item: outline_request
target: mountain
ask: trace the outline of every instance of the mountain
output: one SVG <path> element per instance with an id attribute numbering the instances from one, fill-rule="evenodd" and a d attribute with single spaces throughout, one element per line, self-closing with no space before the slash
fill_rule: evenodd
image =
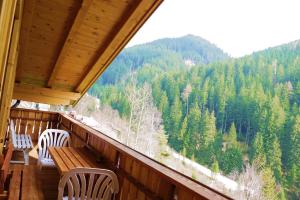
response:
<path id="1" fill-rule="evenodd" d="M 153 66 L 162 70 L 176 69 L 200 64 L 208 64 L 217 61 L 227 60 L 229 56 L 216 46 L 208 41 L 200 37 L 192 35 L 187 35 L 179 38 L 166 38 L 157 40 L 149 43 L 133 46 L 122 51 L 103 74 L 98 82 L 105 84 L 110 84 L 115 83 L 120 80 L 130 71 L 134 71 L 145 66 Z"/>

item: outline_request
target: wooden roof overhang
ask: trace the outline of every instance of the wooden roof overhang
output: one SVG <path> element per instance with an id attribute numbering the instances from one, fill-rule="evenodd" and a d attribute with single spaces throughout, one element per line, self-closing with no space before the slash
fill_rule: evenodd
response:
<path id="1" fill-rule="evenodd" d="M 53 104 L 59 104 L 66 105 L 76 103 L 80 98 L 91 86 L 149 17 L 157 8 L 163 0 L 48 0 L 25 0 L 24 5 L 19 43 L 19 51 L 13 95 L 14 99 Z"/>

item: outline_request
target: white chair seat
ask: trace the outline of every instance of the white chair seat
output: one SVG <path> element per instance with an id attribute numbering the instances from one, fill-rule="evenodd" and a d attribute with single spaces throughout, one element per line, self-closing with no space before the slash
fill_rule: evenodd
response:
<path id="1" fill-rule="evenodd" d="M 23 151 L 24 155 L 24 161 L 25 165 L 29 165 L 29 152 L 33 147 L 33 145 L 32 140 L 30 135 L 24 134 L 17 134 L 15 130 L 15 126 L 13 120 L 10 120 L 10 128 L 11 138 L 14 149 L 15 150 L 19 151 Z M 20 163 L 20 161 L 12 161 L 10 162 Z"/>
<path id="2" fill-rule="evenodd" d="M 30 135 L 24 134 L 16 134 L 16 141 L 14 147 L 14 148 L 19 150 L 28 149 L 32 149 L 33 147 L 33 145 L 32 140 Z"/>

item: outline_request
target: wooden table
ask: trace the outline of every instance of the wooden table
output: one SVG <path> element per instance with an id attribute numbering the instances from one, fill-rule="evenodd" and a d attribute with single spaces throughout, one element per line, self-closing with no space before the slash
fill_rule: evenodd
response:
<path id="1" fill-rule="evenodd" d="M 102 166 L 96 162 L 96 158 L 92 157 L 84 148 L 64 147 L 49 147 L 49 152 L 57 167 L 61 175 L 63 175 L 71 169 L 79 167 L 98 168 Z"/>

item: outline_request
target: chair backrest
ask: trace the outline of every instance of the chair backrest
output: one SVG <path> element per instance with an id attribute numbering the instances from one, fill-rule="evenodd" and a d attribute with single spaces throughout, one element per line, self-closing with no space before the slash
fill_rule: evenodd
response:
<path id="1" fill-rule="evenodd" d="M 116 194 L 119 192 L 119 185 L 118 180 L 116 174 L 112 171 L 104 169 L 90 168 L 76 168 L 72 169 L 62 177 L 59 183 L 58 192 L 58 200 L 62 200 L 64 195 L 65 188 L 68 187 L 68 200 L 75 199 L 88 200 L 92 199 L 103 200 L 108 200 L 115 199 Z"/>
<path id="2" fill-rule="evenodd" d="M 48 147 L 57 147 L 68 146 L 70 142 L 70 137 L 68 132 L 63 130 L 57 129 L 46 129 L 40 136 L 38 140 L 39 159 L 44 158 L 51 158 L 49 153 L 48 151 Z"/>
<path id="3" fill-rule="evenodd" d="M 12 143 L 15 149 L 17 147 L 16 136 L 15 126 L 13 120 L 10 120 L 9 126 L 10 128 L 11 137 Z"/>

